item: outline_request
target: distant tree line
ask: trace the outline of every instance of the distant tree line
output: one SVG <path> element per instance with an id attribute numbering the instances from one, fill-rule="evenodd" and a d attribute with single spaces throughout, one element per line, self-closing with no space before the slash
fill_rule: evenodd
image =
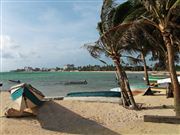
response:
<path id="1" fill-rule="evenodd" d="M 114 71 L 116 70 L 114 65 L 110 64 L 112 65 L 102 65 L 104 66 L 96 65 L 88 65 L 84 66 L 72 67 L 74 68 L 64 70 L 64 69 L 59 67 L 53 68 L 32 68 L 32 70 L 30 71 L 37 72 L 42 72 L 59 71 L 76 71 L 74 70 L 79 71 Z M 122 67 L 124 68 L 123 69 L 127 71 L 144 71 L 144 70 L 143 66 L 139 65 L 136 66 L 126 65 Z M 165 69 L 165 65 L 162 65 L 158 63 L 155 64 L 155 65 L 151 67 L 147 66 L 147 70 L 150 71 L 164 71 Z M 18 69 L 14 70 L 11 71 L 15 72 L 24 72 L 27 70 L 23 69 Z M 176 70 L 179 71 L 180 71 L 180 65 L 176 65 Z"/>
<path id="2" fill-rule="evenodd" d="M 81 66 L 77 67 L 76 71 L 77 70 L 82 71 L 115 71 L 116 70 L 114 65 L 106 65 L 102 66 L 98 65 L 89 65 L 85 66 Z M 135 67 L 131 66 L 124 66 L 123 68 L 127 71 L 143 71 L 144 70 L 143 66 L 133 66 Z M 150 71 L 153 69 L 149 67 L 148 66 L 148 70 Z"/>

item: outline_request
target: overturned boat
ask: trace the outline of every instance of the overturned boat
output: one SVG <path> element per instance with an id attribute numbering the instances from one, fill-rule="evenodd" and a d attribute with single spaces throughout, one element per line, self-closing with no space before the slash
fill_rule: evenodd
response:
<path id="1" fill-rule="evenodd" d="M 39 91 L 30 85 L 30 84 L 29 84 L 24 83 L 17 85 L 10 88 L 9 93 L 10 91 L 12 100 L 19 104 L 19 110 L 25 110 L 27 108 L 33 108 L 37 106 L 41 106 L 42 105 L 44 101 L 43 100 L 45 96 Z"/>

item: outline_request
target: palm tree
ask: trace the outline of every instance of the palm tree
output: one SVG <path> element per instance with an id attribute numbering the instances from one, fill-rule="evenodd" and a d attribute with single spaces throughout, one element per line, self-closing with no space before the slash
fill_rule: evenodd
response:
<path id="1" fill-rule="evenodd" d="M 168 67 L 170 74 L 172 84 L 174 91 L 174 98 L 175 104 L 176 116 L 180 116 L 180 86 L 178 81 L 176 72 L 175 67 L 175 58 L 174 54 L 176 46 L 180 47 L 178 35 L 179 35 L 180 27 L 180 13 L 179 15 L 180 9 L 180 0 L 128 0 L 128 1 L 121 4 L 118 7 L 117 15 L 115 15 L 114 22 L 119 23 L 120 20 L 120 23 L 123 17 L 123 22 L 126 23 L 132 21 L 141 21 L 141 23 L 143 23 L 151 25 L 161 32 L 162 37 L 167 50 L 168 66 Z M 123 9 L 127 9 L 124 12 Z"/>
<path id="2" fill-rule="evenodd" d="M 97 28 L 99 32 L 100 36 L 100 38 L 97 42 L 85 45 L 85 46 L 90 53 L 94 58 L 100 59 L 101 54 L 104 54 L 112 59 L 116 67 L 117 73 L 118 78 L 120 86 L 122 91 L 123 103 L 124 106 L 130 106 L 135 109 L 137 109 L 138 108 L 133 97 L 129 84 L 129 82 L 126 74 L 122 67 L 122 62 L 121 58 L 122 52 L 126 49 L 124 48 L 128 49 L 131 47 L 127 46 L 123 46 L 121 43 L 121 38 L 125 32 L 131 24 L 132 23 L 121 25 L 119 22 L 119 25 L 115 27 L 112 17 L 113 19 L 116 12 L 116 5 L 113 0 L 104 0 L 102 7 L 101 14 L 101 22 L 98 23 L 98 27 Z"/>
<path id="3" fill-rule="evenodd" d="M 123 57 L 122 54 L 125 50 L 129 50 L 131 48 L 127 45 L 122 45 L 121 39 L 123 39 L 120 37 L 123 37 L 123 34 L 129 26 L 128 24 L 124 25 L 120 25 L 118 26 L 119 30 L 116 29 L 116 31 L 112 30 L 108 31 L 107 33 L 103 34 L 97 42 L 88 44 L 85 45 L 86 49 L 90 52 L 91 56 L 102 61 L 101 58 L 100 60 L 102 54 L 105 54 L 105 56 L 110 57 L 113 61 L 116 67 L 119 84 L 121 88 L 123 100 L 123 106 L 128 106 L 132 108 L 133 109 L 138 109 L 132 94 L 127 76 L 122 66 L 122 60 L 121 58 Z"/>
<path id="4" fill-rule="evenodd" d="M 138 60 L 138 62 L 137 59 L 132 59 L 132 61 L 134 64 L 138 64 L 136 63 L 139 62 L 139 59 L 141 59 L 141 63 L 145 64 L 144 65 L 144 71 L 146 83 L 148 85 L 150 85 L 148 74 L 147 66 L 145 57 L 150 54 L 152 54 L 153 59 L 156 55 L 156 58 L 160 58 L 160 56 L 164 56 L 165 52 L 166 54 L 166 49 L 163 43 L 162 44 L 163 39 L 157 35 L 159 35 L 159 32 L 154 30 L 154 27 L 143 24 L 139 25 L 138 23 L 134 23 L 128 31 L 126 35 L 126 37 L 125 42 L 129 44 L 134 44 L 132 47 L 135 52 L 136 53 L 140 54 L 137 56 Z"/>

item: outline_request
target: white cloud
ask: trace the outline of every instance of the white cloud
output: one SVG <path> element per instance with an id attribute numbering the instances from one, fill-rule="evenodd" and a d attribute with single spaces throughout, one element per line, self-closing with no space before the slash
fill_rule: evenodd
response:
<path id="1" fill-rule="evenodd" d="M 19 47 L 18 43 L 15 42 L 10 36 L 6 35 L 1 35 L 0 37 L 0 41 L 2 44 L 2 48 L 0 49 L 5 49 L 18 48 Z"/>
<path id="2" fill-rule="evenodd" d="M 38 54 L 34 51 L 33 50 L 30 46 L 30 48 L 23 47 L 25 46 L 19 44 L 19 43 L 9 36 L 7 35 L 1 35 L 1 37 L 0 41 L 2 44 L 2 49 L 1 47 L 2 53 L 2 58 L 6 60 L 7 59 L 22 59 L 29 58 L 29 56 L 34 57 L 38 56 L 36 55 Z"/>
<path id="3" fill-rule="evenodd" d="M 1 48 L 0 49 L 2 53 L 2 57 L 6 59 L 7 57 L 7 59 L 14 58 L 16 55 L 17 57 L 16 49 L 20 47 L 10 36 L 6 35 L 2 35 L 0 36 L 1 38 L 0 37 Z"/>
<path id="4" fill-rule="evenodd" d="M 98 38 L 98 31 L 96 34 L 96 25 L 97 25 L 100 8 L 101 3 L 99 2 L 97 3 L 79 3 L 71 4 L 72 9 L 68 9 L 68 11 L 64 11 L 63 8 L 58 9 L 57 7 L 53 6 L 46 6 L 46 8 L 41 8 L 44 7 L 40 5 L 40 8 L 34 9 L 32 5 L 27 6 L 27 11 L 25 13 L 21 12 L 20 13 L 18 9 L 11 12 L 7 7 L 6 16 L 4 20 L 3 31 L 7 34 L 3 36 L 3 53 L 4 67 L 9 69 L 13 69 L 18 68 L 25 66 L 41 66 L 39 67 L 45 66 L 49 67 L 58 66 L 62 66 L 68 63 L 73 63 L 79 65 L 89 64 L 92 62 L 96 61 L 90 56 L 86 50 L 81 48 L 84 43 L 93 42 Z M 33 13 L 37 10 L 37 15 Z M 23 10 L 23 6 L 19 5 Z M 32 17 L 32 20 L 28 19 Z M 38 10 L 42 9 L 44 10 Z"/>

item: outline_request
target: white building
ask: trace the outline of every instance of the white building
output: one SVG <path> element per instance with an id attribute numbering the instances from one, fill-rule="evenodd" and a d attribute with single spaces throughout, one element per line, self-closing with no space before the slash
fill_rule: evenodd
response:
<path id="1" fill-rule="evenodd" d="M 74 68 L 74 64 L 68 64 L 64 66 L 63 69 L 66 70 L 74 70 L 75 66 Z"/>

